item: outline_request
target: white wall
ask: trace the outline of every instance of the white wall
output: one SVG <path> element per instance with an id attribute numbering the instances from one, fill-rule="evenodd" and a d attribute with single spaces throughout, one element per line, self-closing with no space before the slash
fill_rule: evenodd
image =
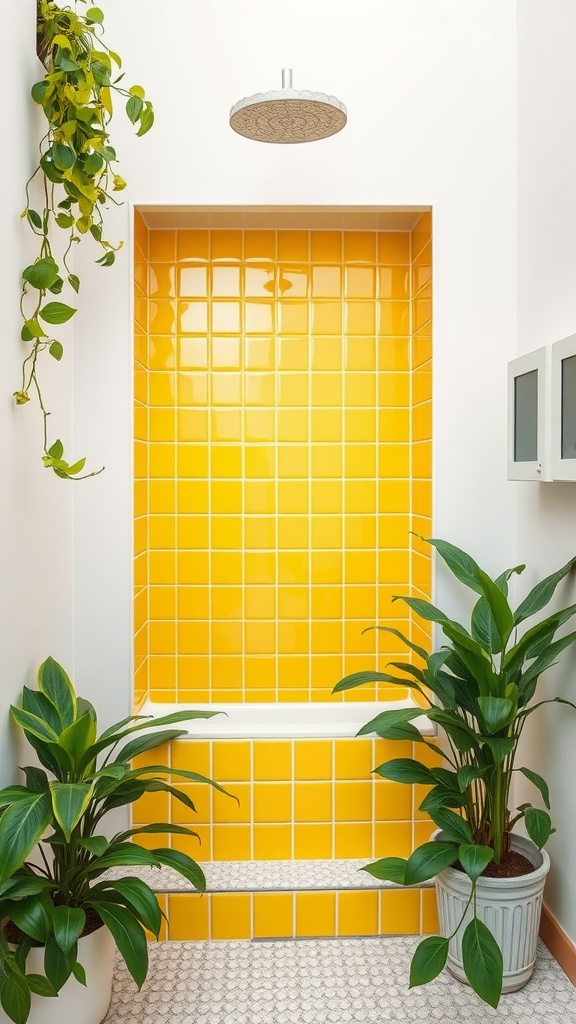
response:
<path id="1" fill-rule="evenodd" d="M 8 705 L 16 700 L 24 683 L 33 682 L 37 666 L 50 653 L 72 670 L 72 569 L 71 486 L 42 467 L 42 423 L 38 408 L 32 403 L 16 409 L 11 393 L 19 388 L 21 362 L 27 347 L 19 341 L 21 323 L 19 317 L 20 275 L 23 268 L 36 257 L 29 228 L 19 217 L 25 204 L 24 185 L 33 168 L 39 123 L 28 95 L 31 85 L 43 75 L 35 54 L 35 0 L 21 0 L 11 12 L 10 44 L 4 47 L 0 75 L 7 143 L 2 156 L 2 201 L 0 205 L 0 309 L 2 313 L 2 361 L 0 401 L 0 433 L 2 452 L 0 479 L 0 649 L 3 655 L 0 670 L 0 785 L 16 778 L 14 732 L 8 720 Z M 70 355 L 60 366 L 46 367 L 46 400 L 60 409 L 53 414 L 54 437 L 70 435 Z M 12 122 L 6 126 L 8 111 Z"/>
<path id="2" fill-rule="evenodd" d="M 518 350 L 520 354 L 562 338 L 576 331 L 576 136 L 572 128 L 576 96 L 576 67 L 573 53 L 576 36 L 576 9 L 572 0 L 523 0 L 518 6 Z M 546 891 L 546 903 L 571 939 L 576 942 L 576 880 L 573 869 L 576 844 L 576 816 L 574 812 L 574 781 L 576 774 L 576 713 L 559 705 L 549 705 L 532 716 L 525 746 L 530 765 L 550 782 L 553 819 L 558 831 L 548 846 L 554 866 Z M 530 585 L 565 562 L 576 553 L 576 485 L 568 483 L 540 484 L 517 484 L 517 559 L 530 561 Z M 563 695 L 576 702 L 576 655 L 563 659 L 563 667 L 550 672 L 542 684 L 542 697 Z M 564 605 L 576 601 L 576 580 L 565 584 L 559 597 Z M 534 797 L 526 784 L 518 794 L 527 800 Z"/>

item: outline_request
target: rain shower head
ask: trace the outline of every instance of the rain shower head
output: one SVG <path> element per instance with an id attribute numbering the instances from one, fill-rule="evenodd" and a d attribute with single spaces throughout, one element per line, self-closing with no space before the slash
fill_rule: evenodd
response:
<path id="1" fill-rule="evenodd" d="M 234 131 L 247 138 L 262 142 L 286 144 L 309 142 L 326 138 L 339 132 L 347 122 L 347 108 L 335 97 L 322 93 L 292 89 L 292 69 L 282 69 L 282 90 L 259 93 L 242 99 L 231 108 L 230 115 L 230 124 Z"/>

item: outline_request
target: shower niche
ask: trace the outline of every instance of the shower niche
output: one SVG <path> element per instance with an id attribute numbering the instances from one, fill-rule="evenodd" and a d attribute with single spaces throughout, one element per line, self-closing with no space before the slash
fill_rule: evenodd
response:
<path id="1" fill-rule="evenodd" d="M 135 702 L 221 703 L 330 701 L 332 686 L 345 674 L 406 657 L 393 634 L 362 631 L 376 622 L 397 628 L 425 647 L 431 638 L 394 594 L 431 596 L 430 554 L 413 533 L 430 536 L 432 512 L 432 222 L 429 208 L 179 208 L 141 207 L 135 211 L 134 236 L 134 602 Z M 352 700 L 397 699 L 407 695 L 383 683 L 377 691 L 353 691 Z"/>

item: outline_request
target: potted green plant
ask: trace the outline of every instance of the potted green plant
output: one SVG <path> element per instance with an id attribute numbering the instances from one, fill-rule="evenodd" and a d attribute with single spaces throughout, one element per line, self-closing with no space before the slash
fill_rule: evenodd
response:
<path id="1" fill-rule="evenodd" d="M 49 657 L 38 670 L 38 690 L 24 688 L 20 707 L 11 707 L 13 717 L 34 749 L 41 766 L 24 767 L 25 783 L 0 790 L 0 1002 L 6 1018 L 17 1024 L 60 1024 L 65 1019 L 84 1024 L 100 1024 L 109 1006 L 115 943 L 138 987 L 146 979 L 148 960 L 145 928 L 158 937 L 162 916 L 154 891 L 135 874 L 107 877 L 109 869 L 166 865 L 182 874 L 198 891 L 206 889 L 202 868 L 190 857 L 172 848 L 147 849 L 137 844 L 141 833 L 197 834 L 185 826 L 161 823 L 122 830 L 109 839 L 103 834 L 103 820 L 109 811 L 132 803 L 145 793 L 163 791 L 195 810 L 189 796 L 169 783 L 166 776 L 174 776 L 224 789 L 198 773 L 158 765 L 132 766 L 134 757 L 187 733 L 166 727 L 183 721 L 210 717 L 218 712 L 184 710 L 153 720 L 143 716 L 130 716 L 98 735 L 96 711 L 88 701 L 76 695 L 72 683 L 60 665 Z"/>
<path id="2" fill-rule="evenodd" d="M 356 673 L 341 680 L 334 688 L 336 693 L 379 681 L 408 687 L 417 693 L 422 706 L 383 712 L 361 729 L 361 733 L 422 744 L 445 758 L 446 766 L 433 768 L 418 759 L 393 758 L 374 770 L 382 778 L 408 784 L 424 784 L 430 788 L 420 806 L 439 827 L 433 840 L 418 847 L 408 859 L 386 857 L 364 868 L 375 877 L 402 885 L 416 885 L 436 876 L 441 936 L 429 936 L 418 945 L 411 964 L 410 986 L 417 986 L 433 980 L 445 966 L 460 980 L 467 981 L 483 1000 L 496 1007 L 502 993 L 523 987 L 533 971 L 543 888 L 550 861 L 543 848 L 552 832 L 548 786 L 533 770 L 516 765 L 519 741 L 528 716 L 548 700 L 533 703 L 539 677 L 576 638 L 576 631 L 556 639 L 556 632 L 576 614 L 576 604 L 555 612 L 525 631 L 522 624 L 549 604 L 558 584 L 576 564 L 575 558 L 533 588 L 514 612 L 508 602 L 508 580 L 526 567 L 518 565 L 492 580 L 467 553 L 442 540 L 429 540 L 458 581 L 477 595 L 468 629 L 422 598 L 400 597 L 419 617 L 439 625 L 447 641 L 432 655 L 394 629 L 383 626 L 372 627 L 396 634 L 417 657 L 419 664 L 393 663 L 401 675 L 372 671 Z M 547 809 L 523 803 L 513 811 L 510 806 L 513 773 L 520 772 L 534 785 Z M 444 733 L 443 750 L 412 723 L 424 715 Z M 522 821 L 529 838 L 512 831 Z M 576 708 L 570 701 L 554 696 L 554 700 Z"/>

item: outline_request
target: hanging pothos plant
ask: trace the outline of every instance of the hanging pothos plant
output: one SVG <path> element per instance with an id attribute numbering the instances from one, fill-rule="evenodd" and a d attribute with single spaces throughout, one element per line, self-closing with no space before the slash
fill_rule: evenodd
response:
<path id="1" fill-rule="evenodd" d="M 151 128 L 154 118 L 152 106 L 141 87 L 122 88 L 121 58 L 106 46 L 102 38 L 103 11 L 94 6 L 78 11 L 78 3 L 87 4 L 89 0 L 74 0 L 74 7 L 60 6 L 53 0 L 38 0 L 38 53 L 46 68 L 46 76 L 32 87 L 32 99 L 42 107 L 48 128 L 40 143 L 38 164 L 26 186 L 26 208 L 23 214 L 40 243 L 37 259 L 23 271 L 21 306 L 23 321 L 21 339 L 31 347 L 23 362 L 21 388 L 13 395 L 20 406 L 36 396 L 43 416 L 43 463 L 61 478 L 77 480 L 96 475 L 100 470 L 83 474 L 85 459 L 71 463 L 65 460 L 62 441 L 49 439 L 47 410 L 38 377 L 39 357 L 46 354 L 58 361 L 63 357 L 63 344 L 55 336 L 53 328 L 70 321 L 76 312 L 75 306 L 56 299 L 66 287 L 78 294 L 81 285 L 69 262 L 73 246 L 89 234 L 103 250 L 96 262 L 104 268 L 111 267 L 122 244 L 113 245 L 105 239 L 103 212 L 109 202 L 117 203 L 110 194 L 124 189 L 126 182 L 112 170 L 117 158 L 107 130 L 113 113 L 113 93 L 126 99 L 126 113 L 141 137 Z M 30 185 L 36 178 L 40 179 L 43 208 L 40 212 L 31 206 Z M 56 257 L 53 250 L 57 227 L 67 235 L 62 256 Z"/>

